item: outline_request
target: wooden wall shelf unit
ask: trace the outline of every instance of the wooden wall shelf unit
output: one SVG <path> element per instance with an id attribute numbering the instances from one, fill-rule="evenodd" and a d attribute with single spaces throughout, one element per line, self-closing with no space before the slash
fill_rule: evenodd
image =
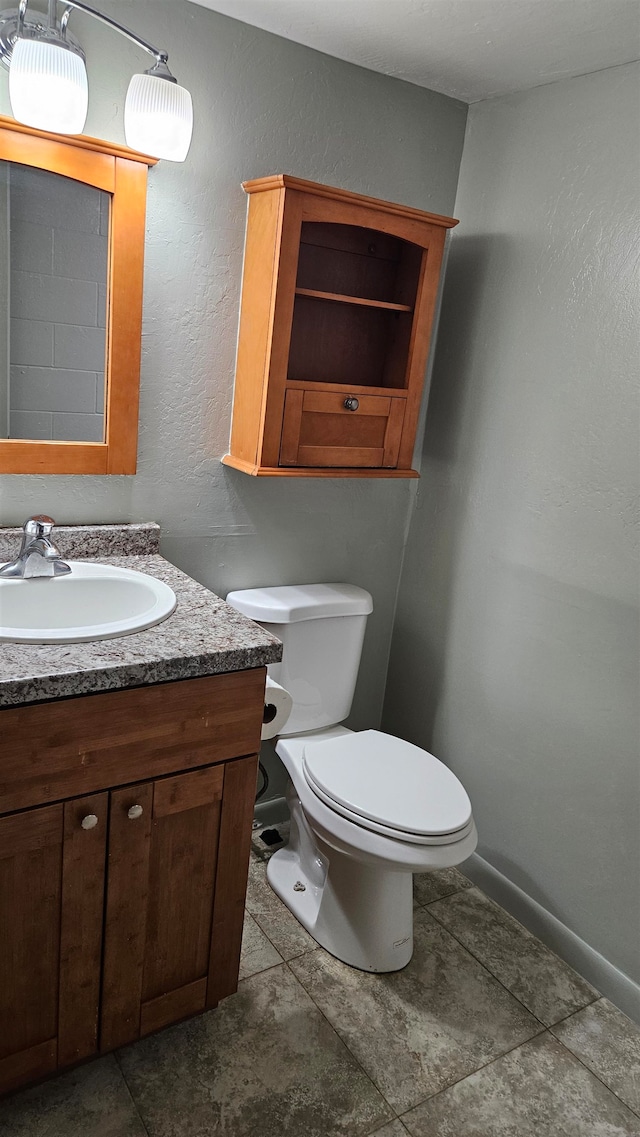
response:
<path id="1" fill-rule="evenodd" d="M 263 476 L 418 477 L 411 466 L 447 230 L 458 224 L 455 220 L 281 174 L 243 183 L 249 203 L 230 454 L 222 462 L 248 474 Z"/>
<path id="2" fill-rule="evenodd" d="M 244 671 L 0 710 L 2 747 L 0 846 L 0 1094 L 128 1043 L 174 1022 L 212 1007 L 236 990 L 264 696 L 265 668 Z"/>

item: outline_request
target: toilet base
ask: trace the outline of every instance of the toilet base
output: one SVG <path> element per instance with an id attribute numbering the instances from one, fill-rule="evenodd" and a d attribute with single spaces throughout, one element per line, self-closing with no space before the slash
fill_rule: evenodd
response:
<path id="1" fill-rule="evenodd" d="M 267 865 L 267 879 L 272 888 L 311 936 L 332 955 L 353 967 L 370 972 L 392 972 L 405 967 L 410 961 L 413 950 L 413 874 L 409 871 L 390 871 L 366 864 L 327 845 L 311 831 L 295 791 L 290 787 L 288 798 L 291 815 L 291 833 L 289 845 L 273 854 Z"/>

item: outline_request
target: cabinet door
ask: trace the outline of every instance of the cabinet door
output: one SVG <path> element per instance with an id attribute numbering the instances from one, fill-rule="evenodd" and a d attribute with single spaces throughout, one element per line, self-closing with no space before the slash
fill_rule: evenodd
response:
<path id="1" fill-rule="evenodd" d="M 347 388 L 333 392 L 295 389 L 286 391 L 280 458 L 280 465 L 320 467 L 394 467 L 397 462 L 405 409 L 405 399 L 371 395 L 352 395 Z"/>
<path id="2" fill-rule="evenodd" d="M 102 1006 L 101 1049 L 107 1051 L 205 1008 L 224 777 L 224 764 L 112 792 L 111 801 Z"/>
<path id="3" fill-rule="evenodd" d="M 0 1091 L 7 1091 L 96 1052 L 104 885 L 104 867 L 108 797 L 106 793 L 0 818 Z"/>

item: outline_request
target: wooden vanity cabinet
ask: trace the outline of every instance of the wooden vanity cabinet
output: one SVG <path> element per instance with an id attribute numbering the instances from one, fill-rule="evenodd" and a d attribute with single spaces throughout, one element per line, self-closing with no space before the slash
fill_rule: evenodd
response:
<path id="1" fill-rule="evenodd" d="M 9 1090 L 97 1052 L 97 1039 L 108 794 L 100 794 L 73 802 L 52 805 L 0 818 L 0 1090 Z M 96 815 L 100 821 L 91 832 L 80 829 L 81 816 Z"/>
<path id="2" fill-rule="evenodd" d="M 455 220 L 283 175 L 243 183 L 249 202 L 230 453 L 222 459 L 225 464 L 254 475 L 289 476 L 416 477 L 411 466 L 447 230 L 457 224 Z"/>
<path id="3" fill-rule="evenodd" d="M 264 669 L 1 710 L 0 802 L 18 807 L 0 817 L 0 1092 L 5 1092 L 97 1054 L 103 1053 L 212 1006 L 236 990 L 264 691 Z M 75 787 L 78 794 L 50 802 L 60 787 Z"/>

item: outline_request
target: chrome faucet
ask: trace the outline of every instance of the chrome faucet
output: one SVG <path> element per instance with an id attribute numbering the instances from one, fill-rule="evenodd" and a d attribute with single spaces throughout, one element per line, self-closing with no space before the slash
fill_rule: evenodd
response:
<path id="1" fill-rule="evenodd" d="M 0 568 L 0 577 L 24 578 L 47 577 L 66 575 L 72 571 L 69 565 L 60 559 L 60 552 L 50 538 L 55 522 L 50 517 L 39 515 L 29 519 L 24 523 L 21 548 L 17 560 Z"/>

